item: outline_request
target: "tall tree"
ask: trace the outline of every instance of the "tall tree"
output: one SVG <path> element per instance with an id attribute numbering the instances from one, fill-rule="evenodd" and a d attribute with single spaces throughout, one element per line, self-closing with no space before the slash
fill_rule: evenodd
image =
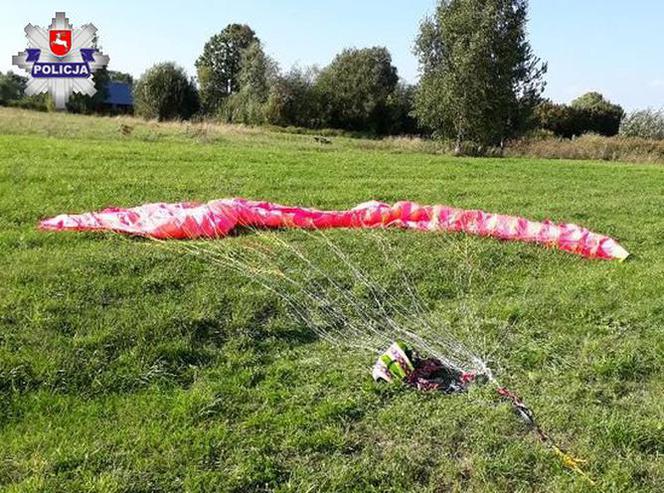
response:
<path id="1" fill-rule="evenodd" d="M 344 128 L 352 130 L 367 130 L 383 134 L 387 116 L 388 97 L 394 92 L 398 82 L 397 68 L 393 66 L 390 52 L 384 46 L 361 49 L 347 49 L 341 52 L 320 74 L 317 85 L 327 104 L 326 115 L 328 125 L 338 128 Z"/>
<path id="2" fill-rule="evenodd" d="M 240 71 L 238 75 L 238 79 L 240 90 L 245 92 L 258 101 L 263 103 L 267 100 L 271 81 L 275 79 L 278 69 L 276 62 L 266 55 L 259 41 L 254 41 L 242 54 Z"/>
<path id="3" fill-rule="evenodd" d="M 498 145 L 524 128 L 539 100 L 544 87 L 543 77 L 547 67 L 534 54 L 526 35 L 528 0 L 440 0 L 434 15 L 422 22 L 420 32 L 416 42 L 415 51 L 419 58 L 422 77 L 416 98 L 416 113 L 420 124 L 440 136 L 455 139 L 459 150 L 462 141 L 473 141 L 483 145 Z"/>
<path id="4" fill-rule="evenodd" d="M 224 99 L 216 113 L 218 117 L 227 122 L 251 124 L 263 124 L 266 120 L 267 102 L 271 84 L 275 79 L 278 71 L 277 64 L 265 54 L 259 41 L 255 41 L 242 52 L 240 71 L 238 75 L 239 90 Z"/>
<path id="5" fill-rule="evenodd" d="M 226 97 L 239 90 L 239 76 L 241 68 L 243 52 L 253 43 L 259 41 L 254 32 L 248 25 L 230 24 L 219 33 L 211 37 L 205 45 L 203 52 L 196 62 L 196 66 L 200 90 L 201 100 L 204 110 L 209 113 L 215 112 Z"/>

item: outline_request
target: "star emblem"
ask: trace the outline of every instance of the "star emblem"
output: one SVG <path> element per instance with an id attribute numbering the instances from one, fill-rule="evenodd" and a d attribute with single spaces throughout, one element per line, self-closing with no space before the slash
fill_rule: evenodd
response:
<path id="1" fill-rule="evenodd" d="M 24 93 L 29 96 L 48 92 L 53 99 L 57 109 L 64 109 L 72 93 L 77 93 L 92 96 L 96 93 L 92 73 L 106 66 L 109 61 L 109 56 L 103 54 L 95 48 L 97 28 L 91 24 L 86 24 L 77 29 L 73 28 L 64 12 L 56 12 L 49 29 L 29 24 L 24 28 L 28 42 L 28 48 L 12 58 L 12 63 L 29 73 L 29 80 Z"/>

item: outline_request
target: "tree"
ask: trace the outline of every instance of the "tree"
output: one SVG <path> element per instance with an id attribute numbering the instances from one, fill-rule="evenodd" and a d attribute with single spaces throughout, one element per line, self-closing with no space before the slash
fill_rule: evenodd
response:
<path id="1" fill-rule="evenodd" d="M 421 125 L 429 129 L 437 136 L 456 139 L 458 150 L 463 141 L 473 141 L 481 145 L 500 145 L 507 138 L 517 134 L 526 128 L 544 87 L 543 77 L 547 67 L 535 56 L 526 36 L 528 0 L 440 0 L 434 15 L 422 22 L 415 48 L 420 63 L 421 79 L 415 102 L 417 117 Z"/>
<path id="2" fill-rule="evenodd" d="M 211 37 L 205 45 L 203 52 L 196 62 L 196 66 L 203 108 L 208 113 L 216 113 L 224 98 L 239 90 L 239 78 L 242 62 L 243 51 L 255 42 L 259 41 L 254 32 L 248 25 L 230 24 L 219 33 Z"/>
<path id="3" fill-rule="evenodd" d="M 613 136 L 618 134 L 621 122 L 625 114 L 623 108 L 605 99 L 603 95 L 597 92 L 589 92 L 570 102 L 570 107 L 576 111 L 581 122 L 581 126 L 584 132 L 592 132 L 607 136 Z"/>
<path id="4" fill-rule="evenodd" d="M 416 85 L 410 85 L 404 81 L 400 81 L 393 92 L 388 98 L 387 104 L 388 110 L 388 127 L 385 133 L 394 135 L 403 134 L 409 134 L 411 135 L 419 133 L 417 121 L 413 114 L 414 106 L 414 100 L 417 89 Z"/>
<path id="5" fill-rule="evenodd" d="M 113 71 L 109 70 L 108 72 L 109 80 L 112 82 L 119 82 L 127 84 L 133 86 L 134 82 L 133 77 L 131 74 L 117 71 Z"/>
<path id="6" fill-rule="evenodd" d="M 310 128 L 318 128 L 322 126 L 321 113 L 321 98 L 315 84 L 318 76 L 318 69 L 314 68 L 303 70 L 293 67 L 288 73 L 277 75 L 271 85 L 266 108 L 266 121 L 272 124 L 283 126 L 296 126 Z"/>
<path id="7" fill-rule="evenodd" d="M 330 65 L 323 69 L 317 81 L 318 89 L 323 96 L 324 104 L 324 117 L 328 126 L 353 130 L 366 130 L 376 133 L 385 133 L 388 99 L 394 91 L 398 82 L 397 70 L 392 64 L 391 55 L 385 47 L 374 47 L 362 49 L 346 49 L 336 56 Z"/>
<path id="8" fill-rule="evenodd" d="M 137 83 L 134 90 L 134 101 L 136 114 L 148 118 L 155 118 L 159 120 L 180 119 L 188 119 L 199 110 L 198 93 L 194 81 L 188 78 L 185 70 L 171 62 L 154 65 L 143 74 Z"/>
<path id="9" fill-rule="evenodd" d="M 241 66 L 238 78 L 240 90 L 250 94 L 253 98 L 262 103 L 266 102 L 269 94 L 269 89 L 271 84 L 275 79 L 279 71 L 276 62 L 266 55 L 259 41 L 255 41 L 242 53 Z"/>
<path id="10" fill-rule="evenodd" d="M 9 71 L 5 74 L 0 73 L 0 106 L 6 106 L 17 102 L 23 98 L 28 78 Z"/>
<path id="11" fill-rule="evenodd" d="M 266 104 L 268 99 L 270 88 L 278 73 L 277 64 L 265 54 L 260 43 L 256 40 L 246 49 L 242 53 L 240 74 L 238 74 L 239 90 L 224 99 L 218 113 L 221 119 L 230 122 L 250 124 L 262 124 L 266 122 Z"/>

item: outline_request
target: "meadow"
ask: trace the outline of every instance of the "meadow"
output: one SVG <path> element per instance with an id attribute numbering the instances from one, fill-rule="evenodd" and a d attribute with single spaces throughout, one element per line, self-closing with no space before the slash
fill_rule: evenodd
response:
<path id="1" fill-rule="evenodd" d="M 454 158 L 405 140 L 367 140 L 333 136 L 327 144 L 308 136 L 240 126 L 144 122 L 133 118 L 104 118 L 0 109 L 0 486 L 7 492 L 70 491 L 128 492 L 155 491 L 431 491 L 659 492 L 664 490 L 664 169 L 658 165 L 517 158 Z M 307 326 L 292 318 L 277 296 L 222 265 L 153 242 L 110 234 L 44 233 L 35 228 L 40 219 L 58 214 L 161 201 L 207 200 L 236 196 L 324 208 L 348 208 L 372 198 L 389 202 L 405 199 L 578 223 L 615 238 L 633 254 L 625 263 L 588 260 L 545 248 L 456 235 L 433 235 L 401 231 L 380 232 L 398 262 L 390 262 L 374 239 L 374 232 L 332 231 L 328 237 L 394 295 L 407 297 L 402 275 L 404 270 L 426 309 L 463 334 L 465 344 L 486 356 L 499 379 L 523 397 L 552 436 L 581 459 L 596 486 L 565 468 L 555 454 L 540 443 L 489 386 L 474 385 L 467 393 L 451 396 L 373 383 L 369 370 L 376 356 L 337 348 L 315 338 Z M 316 264 L 334 272 L 338 260 L 313 237 L 282 230 L 283 241 L 294 242 Z M 233 251 L 257 240 L 253 232 L 217 240 Z M 347 289 L 359 289 L 348 277 Z"/>

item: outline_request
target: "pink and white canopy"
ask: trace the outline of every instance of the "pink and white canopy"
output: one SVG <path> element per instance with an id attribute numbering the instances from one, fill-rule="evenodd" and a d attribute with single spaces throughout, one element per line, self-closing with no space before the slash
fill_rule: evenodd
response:
<path id="1" fill-rule="evenodd" d="M 132 208 L 113 208 L 77 215 L 61 215 L 42 221 L 39 226 L 43 230 L 58 231 L 71 230 L 76 231 L 105 230 L 160 239 L 220 238 L 226 235 L 236 227 L 324 229 L 333 228 L 379 228 L 394 227 L 424 231 L 460 232 L 511 241 L 533 242 L 590 258 L 625 260 L 630 254 L 613 239 L 573 224 L 531 221 L 524 218 L 490 213 L 478 210 L 464 210 L 442 205 L 421 205 L 405 200 L 392 205 L 375 201 L 366 202 L 349 210 L 327 211 L 235 198 L 214 200 L 204 204 L 192 203 L 163 203 L 147 204 Z"/>

